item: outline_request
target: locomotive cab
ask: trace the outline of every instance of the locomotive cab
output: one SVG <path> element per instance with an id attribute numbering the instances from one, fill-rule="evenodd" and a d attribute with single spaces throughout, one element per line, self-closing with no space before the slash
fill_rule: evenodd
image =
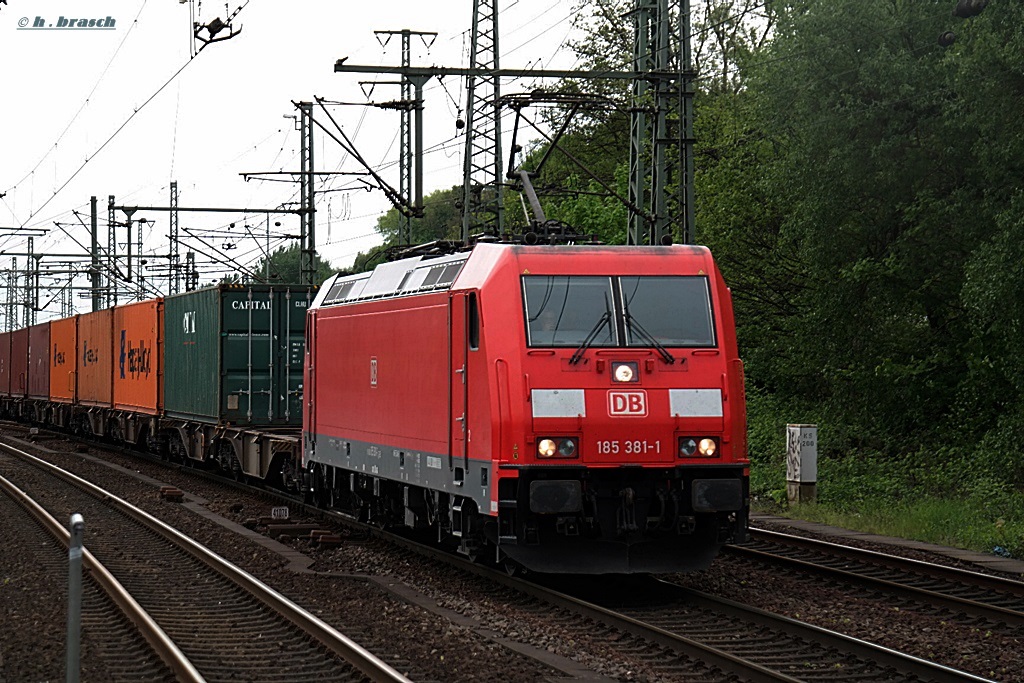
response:
<path id="1" fill-rule="evenodd" d="M 689 246 L 622 251 L 611 248 L 582 249 L 579 257 L 554 259 L 551 250 L 520 253 L 519 262 L 522 392 L 526 399 L 523 423 L 506 430 L 516 435 L 499 467 L 498 520 L 492 532 L 502 552 L 524 565 L 585 573 L 688 570 L 706 567 L 724 542 L 745 540 L 748 504 L 742 366 L 736 355 L 729 296 L 706 250 Z"/>

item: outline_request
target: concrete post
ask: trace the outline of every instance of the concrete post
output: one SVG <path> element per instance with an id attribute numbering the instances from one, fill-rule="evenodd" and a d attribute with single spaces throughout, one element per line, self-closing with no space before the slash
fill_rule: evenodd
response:
<path id="1" fill-rule="evenodd" d="M 817 426 L 806 424 L 788 424 L 787 429 L 787 493 L 789 504 L 814 502 L 816 498 L 817 466 Z"/>

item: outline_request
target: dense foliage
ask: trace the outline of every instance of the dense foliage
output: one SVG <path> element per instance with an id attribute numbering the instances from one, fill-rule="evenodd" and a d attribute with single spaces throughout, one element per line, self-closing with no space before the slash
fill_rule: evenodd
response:
<path id="1" fill-rule="evenodd" d="M 1018 455 L 1024 431 L 1024 296 L 1020 295 L 1024 273 L 1024 131 L 1018 118 L 1024 98 L 1024 4 L 995 0 L 970 19 L 953 16 L 957 0 L 794 0 L 763 3 L 713 0 L 698 4 L 692 33 L 697 47 L 696 155 L 697 241 L 711 246 L 733 291 L 750 398 L 750 440 L 756 492 L 783 497 L 783 426 L 795 422 L 818 423 L 822 503 L 838 510 L 910 510 L 921 497 L 964 501 L 964 516 L 982 519 L 977 545 L 998 544 L 1024 555 L 1021 484 L 1024 462 Z M 625 241 L 625 208 L 603 189 L 626 193 L 629 123 L 625 106 L 583 115 L 571 128 L 564 146 L 601 181 L 555 154 L 537 185 L 568 190 L 544 198 L 546 213 L 614 243 Z M 630 63 L 629 1 L 601 0 L 581 4 L 580 18 L 590 36 L 575 47 L 583 65 L 605 69 Z M 458 217 L 438 213 L 425 229 L 430 237 L 451 236 Z M 600 93 L 629 104 L 625 93 L 608 84 Z M 542 145 L 523 152 L 526 169 L 544 150 Z M 438 206 L 455 213 L 454 197 L 437 195 Z M 393 218 L 385 218 L 380 231 L 393 230 Z"/>
<path id="2" fill-rule="evenodd" d="M 769 459 L 781 451 L 781 422 L 819 423 L 823 475 L 843 482 L 823 489 L 826 504 L 856 508 L 865 502 L 910 504 L 912 495 L 988 501 L 987 517 L 996 522 L 1020 503 L 1021 465 L 1017 435 L 1024 432 L 1020 355 L 1022 203 L 1020 177 L 1024 139 L 1012 116 L 1024 95 L 1023 10 L 1018 4 L 993 2 L 979 15 L 966 20 L 952 17 L 953 0 L 808 0 L 777 5 L 777 27 L 772 41 L 745 66 L 745 87 L 734 95 L 709 97 L 704 103 L 703 162 L 698 173 L 701 238 L 713 247 L 735 289 L 742 347 L 751 387 L 753 457 Z M 948 30 L 957 34 L 953 45 L 941 46 L 937 38 Z M 1004 544 L 1023 551 L 1020 535 Z"/>
<path id="3" fill-rule="evenodd" d="M 837 453 L 863 447 L 889 454 L 906 453 L 909 444 L 975 443 L 1002 430 L 1020 399 L 1014 326 L 1021 315 L 1013 289 L 1020 276 L 1014 232 L 1020 229 L 1020 132 L 1006 119 L 1022 96 L 1020 7 L 1000 4 L 965 22 L 951 17 L 952 1 L 861 1 L 855 2 L 799 2 L 781 9 L 775 38 L 750 68 L 744 100 L 752 114 L 743 117 L 749 137 L 759 138 L 756 164 L 741 162 L 728 187 L 701 195 L 719 215 L 734 215 L 729 198 L 752 198 L 772 212 L 757 228 L 768 239 L 768 250 L 748 251 L 710 220 L 704 233 L 744 284 L 749 273 L 760 271 L 760 284 L 738 292 L 752 382 L 769 394 L 805 400 L 809 411 L 842 423 L 826 443 Z M 936 37 L 953 28 L 959 35 L 952 47 L 940 47 Z M 760 320 L 765 300 L 773 302 L 770 324 Z"/>

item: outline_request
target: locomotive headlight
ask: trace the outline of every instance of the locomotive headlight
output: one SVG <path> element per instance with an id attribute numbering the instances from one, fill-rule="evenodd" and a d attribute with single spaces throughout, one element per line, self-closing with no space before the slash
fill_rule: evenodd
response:
<path id="1" fill-rule="evenodd" d="M 612 364 L 612 373 L 613 381 L 623 383 L 637 382 L 639 378 L 638 367 L 636 362 L 617 362 Z"/>
<path id="2" fill-rule="evenodd" d="M 712 457 L 717 453 L 718 445 L 717 440 L 711 437 L 680 437 L 678 451 L 679 457 Z"/>
<path id="3" fill-rule="evenodd" d="M 539 458 L 578 458 L 578 443 L 575 438 L 559 437 L 545 437 L 539 439 L 537 443 L 537 453 Z"/>

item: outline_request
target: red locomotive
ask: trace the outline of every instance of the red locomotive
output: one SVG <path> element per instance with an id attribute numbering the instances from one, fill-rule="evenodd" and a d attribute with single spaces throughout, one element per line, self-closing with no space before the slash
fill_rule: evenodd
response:
<path id="1" fill-rule="evenodd" d="M 439 540 L 455 542 L 461 552 L 545 572 L 594 573 L 688 571 L 708 566 L 723 542 L 746 540 L 749 502 L 743 369 L 737 350 L 730 294 L 708 250 L 702 247 L 521 246 L 480 243 L 470 251 L 434 257 L 416 257 L 383 264 L 370 273 L 334 277 L 323 284 L 307 318 L 302 464 L 315 500 L 384 524 L 435 530 Z"/>

